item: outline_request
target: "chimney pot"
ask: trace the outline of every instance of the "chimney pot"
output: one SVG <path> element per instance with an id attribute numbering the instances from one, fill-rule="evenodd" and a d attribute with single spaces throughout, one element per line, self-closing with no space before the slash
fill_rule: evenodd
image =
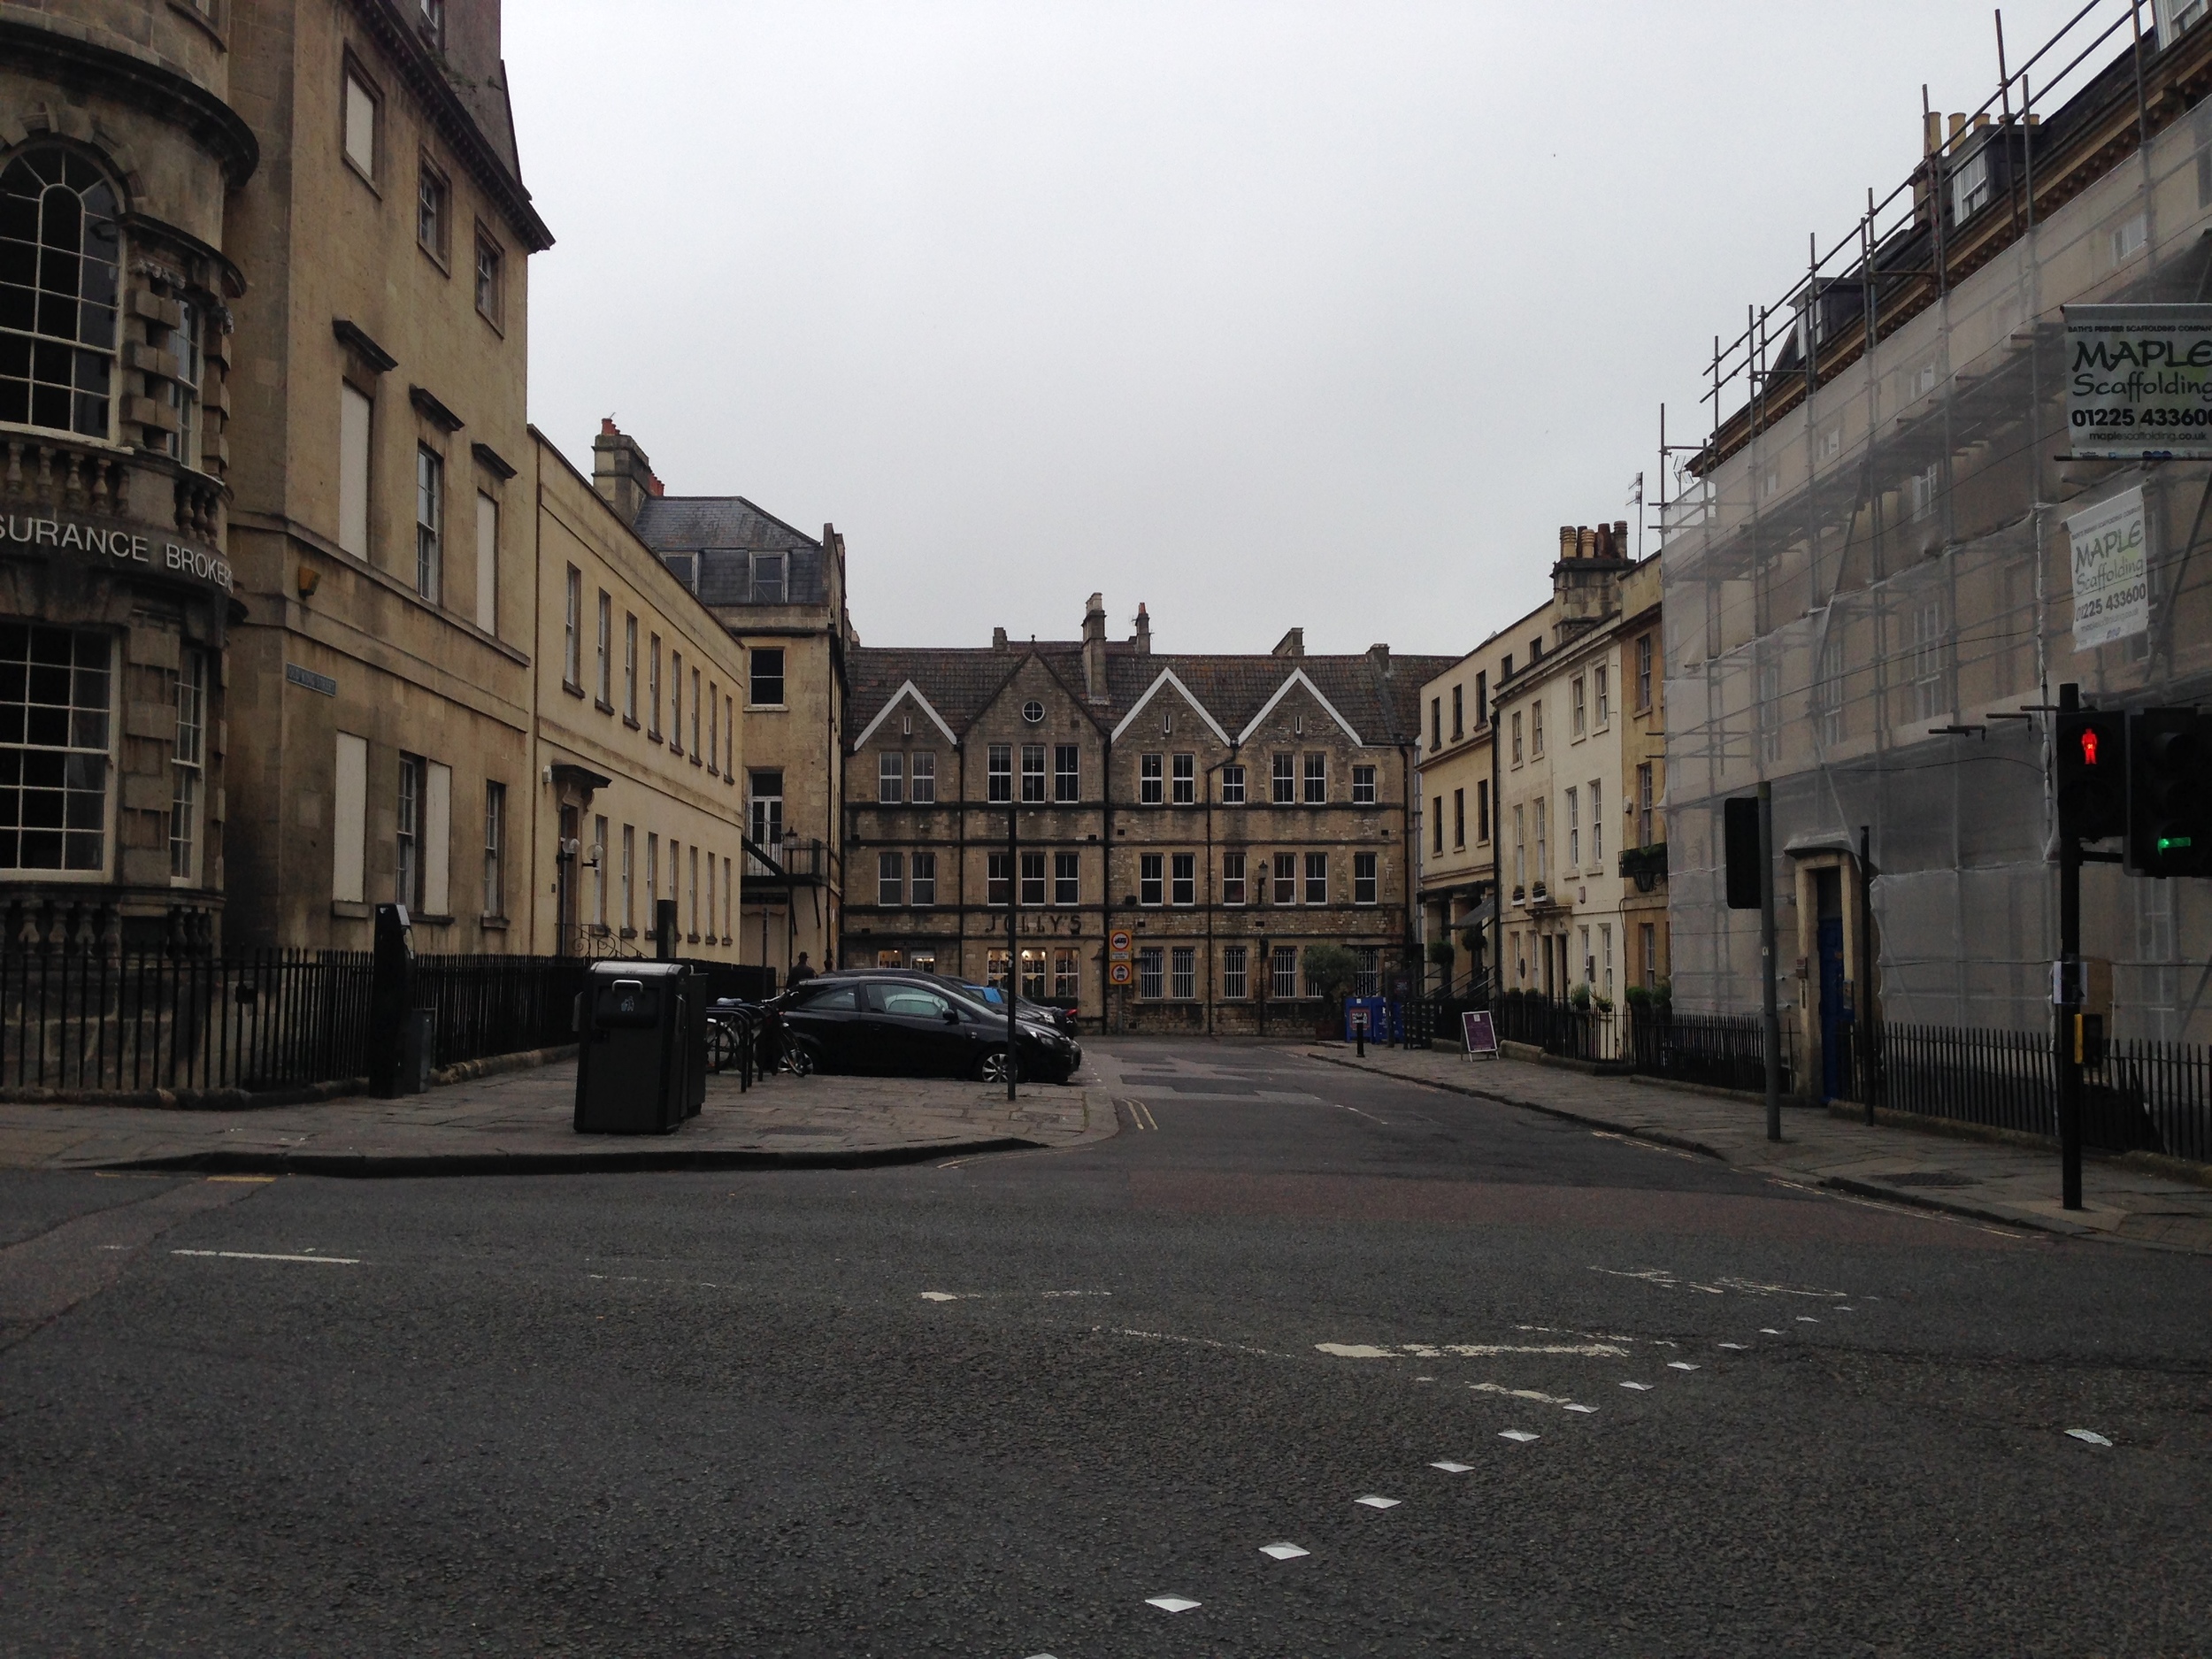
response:
<path id="1" fill-rule="evenodd" d="M 1560 543 L 1559 556 L 1562 560 L 1576 557 L 1578 540 L 1576 526 L 1569 525 L 1560 526 L 1559 540 Z"/>
<path id="2" fill-rule="evenodd" d="M 1948 136 L 1950 140 L 1956 141 L 1966 129 L 1967 117 L 1962 112 L 1953 112 L 1947 116 Z"/>

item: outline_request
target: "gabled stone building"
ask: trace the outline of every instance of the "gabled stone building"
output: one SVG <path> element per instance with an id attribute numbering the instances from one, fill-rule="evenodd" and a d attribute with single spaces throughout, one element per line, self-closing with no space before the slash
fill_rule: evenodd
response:
<path id="1" fill-rule="evenodd" d="M 1072 1006 L 1094 1030 L 1216 1032 L 1310 1028 L 1317 1010 L 1302 965 L 1309 946 L 1341 943 L 1357 953 L 1365 991 L 1412 984 L 1412 785 L 1420 687 L 1448 659 L 1394 659 L 1385 645 L 1356 656 L 1307 657 L 1296 628 L 1269 655 L 1156 655 L 1142 606 L 1129 641 L 1108 641 L 1102 597 L 1092 595 L 1079 641 L 1013 642 L 1000 630 L 989 649 L 855 649 L 845 787 L 846 856 L 852 872 L 841 954 L 844 966 L 900 964 L 995 981 L 1017 970 L 1025 993 Z M 1131 934 L 1127 985 L 1110 984 L 1109 940 L 1118 930 Z M 1009 902 L 1015 910 L 1019 963 L 1008 941 Z"/>

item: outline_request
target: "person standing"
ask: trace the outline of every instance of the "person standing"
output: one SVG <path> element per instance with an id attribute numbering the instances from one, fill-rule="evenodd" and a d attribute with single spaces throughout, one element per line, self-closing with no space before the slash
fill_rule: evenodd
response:
<path id="1" fill-rule="evenodd" d="M 808 952 L 801 951 L 795 964 L 788 972 L 787 982 L 787 988 L 795 988 L 815 977 L 817 971 L 810 963 Z"/>

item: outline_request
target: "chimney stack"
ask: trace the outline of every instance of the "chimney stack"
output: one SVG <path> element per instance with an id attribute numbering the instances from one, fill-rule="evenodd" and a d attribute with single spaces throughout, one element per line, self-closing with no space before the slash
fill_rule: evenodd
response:
<path id="1" fill-rule="evenodd" d="M 1009 648 L 1009 640 L 1006 629 L 1002 626 L 994 626 L 992 648 L 995 651 L 1006 651 Z"/>
<path id="2" fill-rule="evenodd" d="M 1099 703 L 1108 701 L 1106 632 L 1107 617 L 1101 593 L 1094 593 L 1089 597 L 1082 626 L 1082 656 L 1086 695 L 1089 703 Z"/>
<path id="3" fill-rule="evenodd" d="M 603 418 L 600 434 L 593 441 L 593 486 L 626 525 L 635 526 L 646 499 L 663 495 L 661 481 L 654 475 L 646 455 L 634 439 L 622 433 L 611 418 Z"/>
<path id="4" fill-rule="evenodd" d="M 1140 602 L 1134 622 L 1135 632 L 1133 641 L 1138 655 L 1149 655 L 1151 650 L 1151 638 L 1149 620 L 1145 602 Z"/>
<path id="5" fill-rule="evenodd" d="M 1367 653 L 1382 675 L 1388 676 L 1391 672 L 1390 649 L 1386 641 L 1371 644 Z"/>
<path id="6" fill-rule="evenodd" d="M 1302 626 L 1295 626 L 1289 629 L 1273 649 L 1272 655 L 1277 657 L 1289 657 L 1301 658 L 1305 655 Z"/>

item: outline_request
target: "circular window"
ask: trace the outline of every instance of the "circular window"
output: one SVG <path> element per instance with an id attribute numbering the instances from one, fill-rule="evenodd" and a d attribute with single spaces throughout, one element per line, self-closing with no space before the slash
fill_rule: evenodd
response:
<path id="1" fill-rule="evenodd" d="M 1026 722 L 1033 725 L 1041 723 L 1044 717 L 1044 708 L 1041 702 L 1033 699 L 1025 703 L 1022 710 L 1023 718 Z"/>

